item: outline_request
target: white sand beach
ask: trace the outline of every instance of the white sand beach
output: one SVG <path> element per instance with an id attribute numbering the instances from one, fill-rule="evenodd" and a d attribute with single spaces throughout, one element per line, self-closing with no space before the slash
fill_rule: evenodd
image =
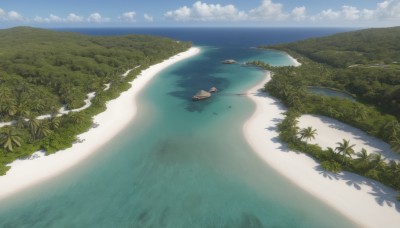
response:
<path id="1" fill-rule="evenodd" d="M 317 130 L 317 134 L 314 139 L 310 139 L 309 143 L 314 144 L 318 144 L 324 149 L 328 147 L 334 148 L 338 146 L 336 143 L 338 142 L 342 142 L 342 139 L 350 140 L 350 144 L 356 145 L 353 147 L 356 153 L 361 151 L 362 148 L 366 149 L 369 154 L 378 153 L 385 157 L 387 162 L 390 160 L 400 161 L 400 154 L 396 153 L 391 150 L 390 145 L 379 139 L 369 135 L 359 129 L 353 127 L 341 122 L 331 118 L 323 116 L 311 115 L 304 115 L 299 118 L 298 127 L 302 128 L 311 127 Z"/>
<path id="2" fill-rule="evenodd" d="M 395 198 L 397 194 L 394 190 L 384 186 L 375 181 L 347 172 L 343 172 L 337 175 L 323 170 L 315 160 L 304 154 L 291 151 L 283 144 L 279 140 L 276 124 L 282 121 L 284 117 L 282 113 L 286 111 L 285 107 L 276 99 L 266 93 L 258 91 L 270 80 L 271 75 L 267 71 L 265 80 L 253 88 L 249 92 L 249 96 L 256 104 L 256 110 L 252 117 L 244 124 L 243 128 L 244 134 L 249 144 L 259 157 L 281 174 L 298 186 L 332 207 L 362 227 L 399 227 L 400 223 L 400 204 Z M 320 132 L 322 137 L 329 137 L 334 140 L 336 140 L 332 137 L 343 138 L 338 132 L 332 133 L 336 135 L 322 134 L 322 129 L 326 128 L 326 124 L 311 118 L 304 118 L 301 121 L 302 126 L 312 126 Z M 348 135 L 351 142 L 355 143 L 355 139 L 363 140 L 366 142 L 375 143 L 368 138 L 363 138 L 365 135 Z"/>
<path id="3" fill-rule="evenodd" d="M 5 176 L 0 176 L 0 199 L 3 199 L 15 193 L 46 180 L 56 176 L 77 164 L 95 152 L 120 132 L 135 116 L 137 109 L 135 98 L 145 85 L 161 71 L 173 64 L 190 57 L 194 56 L 200 52 L 200 48 L 194 47 L 186 51 L 176 55 L 158 64 L 154 65 L 143 71 L 136 79 L 131 82 L 132 85 L 130 89 L 122 93 L 117 99 L 107 102 L 107 110 L 95 116 L 94 120 L 99 126 L 77 136 L 84 142 L 75 144 L 70 148 L 48 156 L 36 156 L 36 159 L 17 160 L 10 164 L 11 168 Z"/>
<path id="4" fill-rule="evenodd" d="M 298 60 L 292 57 L 293 56 L 288 55 L 288 57 L 292 62 L 292 66 L 295 66 L 296 67 L 301 65 L 302 64 L 298 61 L 296 61 Z"/>

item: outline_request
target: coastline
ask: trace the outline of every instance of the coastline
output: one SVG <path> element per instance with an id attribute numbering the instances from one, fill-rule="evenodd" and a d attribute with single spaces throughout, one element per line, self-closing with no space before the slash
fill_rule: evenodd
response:
<path id="1" fill-rule="evenodd" d="M 93 117 L 93 122 L 100 125 L 96 128 L 92 128 L 88 131 L 76 136 L 85 142 L 74 144 L 69 148 L 47 156 L 41 156 L 32 160 L 17 160 L 10 164 L 11 168 L 5 176 L 0 176 L 0 200 L 10 196 L 29 187 L 40 183 L 62 173 L 87 158 L 94 153 L 113 138 L 133 120 L 136 114 L 138 108 L 135 99 L 139 93 L 146 85 L 146 84 L 160 72 L 170 66 L 178 62 L 196 55 L 200 52 L 200 48 L 196 47 L 192 47 L 186 51 L 179 53 L 160 63 L 151 66 L 141 72 L 131 83 L 131 88 L 126 91 L 121 93 L 119 97 L 113 100 L 107 102 L 105 111 Z"/>
<path id="2" fill-rule="evenodd" d="M 290 55 L 287 55 L 288 57 L 292 62 L 292 66 L 296 67 L 301 66 L 301 63 L 296 59 Z"/>
<path id="3" fill-rule="evenodd" d="M 338 174 L 333 174 L 322 169 L 318 163 L 313 159 L 305 154 L 291 151 L 283 144 L 276 140 L 279 136 L 276 127 L 277 122 L 284 119 L 283 113 L 287 110 L 280 102 L 265 92 L 258 91 L 271 79 L 271 73 L 266 71 L 266 76 L 264 80 L 252 88 L 248 91 L 249 97 L 256 105 L 256 109 L 253 115 L 247 120 L 243 126 L 244 135 L 247 141 L 256 154 L 265 162 L 290 181 L 324 202 L 341 213 L 359 226 L 366 227 L 397 227 L 400 222 L 400 203 L 396 201 L 396 191 L 370 179 L 348 172 L 342 172 Z M 318 130 L 318 126 L 314 123 L 313 126 Z"/>

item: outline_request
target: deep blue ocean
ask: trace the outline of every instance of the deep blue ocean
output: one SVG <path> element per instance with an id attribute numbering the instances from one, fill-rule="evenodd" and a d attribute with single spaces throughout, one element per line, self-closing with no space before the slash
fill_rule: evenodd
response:
<path id="1" fill-rule="evenodd" d="M 66 29 L 54 29 L 58 31 L 70 31 L 90 35 L 111 35 L 142 34 L 162 36 L 183 41 L 190 41 L 194 43 L 194 45 L 207 46 L 240 47 L 256 47 L 260 45 L 267 45 L 283 43 L 296 41 L 314 37 L 320 37 L 342 32 L 355 30 L 355 28 L 70 28 Z"/>
<path id="2" fill-rule="evenodd" d="M 351 221 L 322 202 L 285 179 L 257 157 L 243 137 L 242 126 L 255 110 L 255 104 L 245 96 L 233 96 L 232 94 L 242 93 L 263 80 L 264 73 L 257 68 L 220 64 L 221 59 L 234 59 L 241 62 L 252 60 L 262 60 L 272 65 L 288 65 L 292 63 L 284 52 L 255 49 L 258 45 L 274 44 L 327 35 L 351 29 L 290 28 L 211 28 L 103 28 L 81 29 L 56 29 L 63 31 L 71 31 L 92 35 L 148 34 L 168 37 L 184 41 L 191 41 L 202 49 L 200 54 L 175 64 L 157 75 L 141 92 L 137 99 L 139 109 L 134 121 L 114 139 L 92 156 L 58 177 L 24 191 L 0 203 L 0 227 L 198 227 L 356 227 Z M 194 102 L 189 98 L 200 89 L 207 89 L 214 85 L 222 92 L 203 102 Z"/>

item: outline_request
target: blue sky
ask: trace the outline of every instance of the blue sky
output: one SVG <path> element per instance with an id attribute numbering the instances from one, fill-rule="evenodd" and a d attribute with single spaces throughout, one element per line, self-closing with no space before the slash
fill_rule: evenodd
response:
<path id="1" fill-rule="evenodd" d="M 198 1 L 194 0 L 112 0 L 108 1 L 102 0 L 0 0 L 0 27 L 8 27 L 20 25 L 27 25 L 39 27 L 119 27 L 164 26 L 260 26 L 264 27 L 283 26 L 306 26 L 365 27 L 400 26 L 400 0 L 337 0 L 333 1 L 319 0 L 207 0 Z"/>

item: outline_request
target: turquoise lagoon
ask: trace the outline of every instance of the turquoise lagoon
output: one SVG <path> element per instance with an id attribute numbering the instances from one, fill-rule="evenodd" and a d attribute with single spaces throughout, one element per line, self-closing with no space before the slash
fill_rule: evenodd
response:
<path id="1" fill-rule="evenodd" d="M 91 157 L 60 176 L 18 194 L 0 203 L 0 227 L 269 227 L 355 227 L 353 223 L 334 210 L 288 181 L 259 159 L 246 142 L 242 133 L 242 125 L 254 112 L 255 106 L 249 98 L 234 94 L 243 93 L 263 79 L 264 73 L 258 69 L 236 65 L 220 65 L 221 60 L 233 58 L 241 62 L 262 59 L 273 65 L 284 65 L 290 63 L 290 59 L 284 53 L 272 51 L 263 51 L 247 48 L 223 48 L 204 46 L 200 55 L 175 64 L 159 74 L 138 96 L 139 111 L 134 121 L 113 140 Z M 208 89 L 214 85 L 221 91 L 210 99 L 200 102 L 194 102 L 189 98 L 200 89 Z"/>

